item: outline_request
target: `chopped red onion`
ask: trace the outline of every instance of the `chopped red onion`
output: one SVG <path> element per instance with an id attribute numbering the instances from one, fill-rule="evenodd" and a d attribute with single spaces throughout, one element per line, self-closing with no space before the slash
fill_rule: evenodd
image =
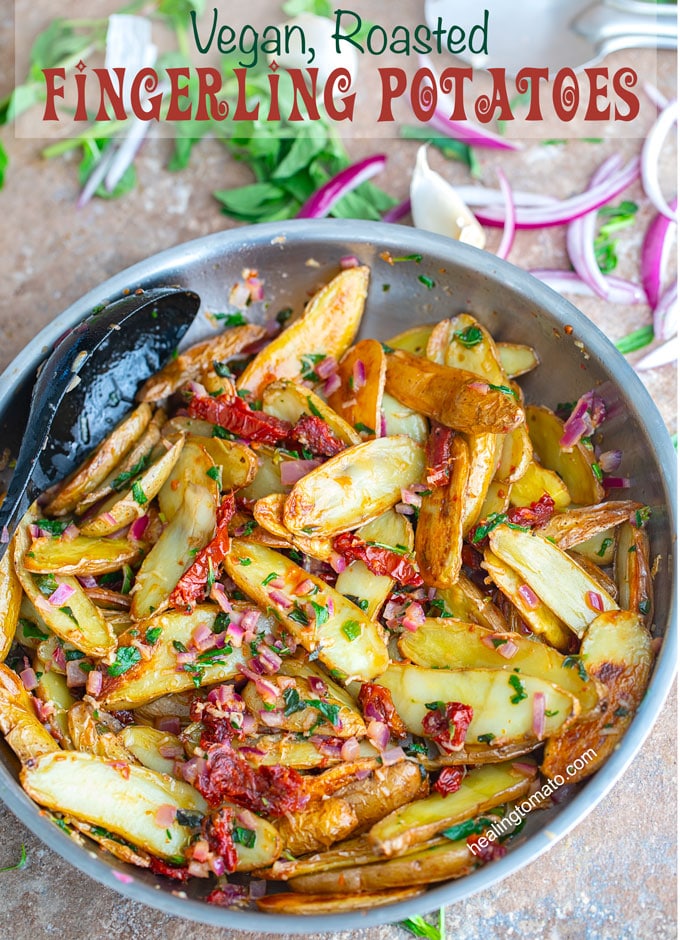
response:
<path id="1" fill-rule="evenodd" d="M 34 524 L 30 524 L 28 528 L 32 539 L 38 539 L 41 535 L 41 531 L 38 526 Z M 9 542 L 9 537 L 8 540 Z"/>
<path id="2" fill-rule="evenodd" d="M 181 728 L 180 720 L 179 717 L 173 716 L 165 716 L 158 719 L 156 723 L 156 726 L 159 731 L 175 735 L 179 735 Z"/>
<path id="3" fill-rule="evenodd" d="M 632 484 L 632 480 L 627 477 L 605 477 L 602 482 L 604 487 L 607 489 L 625 489 L 630 488 Z"/>
<path id="4" fill-rule="evenodd" d="M 655 338 L 665 341 L 671 339 L 677 335 L 678 331 L 678 304 L 677 283 L 674 283 L 662 296 L 654 310 L 653 315 L 653 326 Z"/>
<path id="5" fill-rule="evenodd" d="M 557 269 L 530 269 L 528 272 L 554 290 L 559 293 L 567 293 L 585 296 L 595 296 L 595 291 L 573 271 L 565 271 Z M 608 274 L 605 278 L 608 291 L 608 300 L 613 303 L 634 304 L 644 303 L 645 295 L 641 287 L 631 282 Z"/>
<path id="6" fill-rule="evenodd" d="M 387 419 L 384 410 L 381 408 L 380 410 L 379 437 L 387 437 Z"/>
<path id="7" fill-rule="evenodd" d="M 265 667 L 265 672 L 272 674 L 277 672 L 280 668 L 282 664 L 282 659 L 272 650 L 268 647 L 266 643 L 261 643 L 258 647 L 259 658 Z"/>
<path id="8" fill-rule="evenodd" d="M 217 855 L 212 855 L 208 862 L 208 866 L 213 873 L 218 877 L 226 873 L 226 864 L 223 858 Z"/>
<path id="9" fill-rule="evenodd" d="M 358 759 L 360 755 L 360 746 L 356 737 L 351 737 L 345 741 L 341 749 L 341 758 L 346 761 L 353 761 Z"/>
<path id="10" fill-rule="evenodd" d="M 318 459 L 304 460 L 300 459 L 298 460 L 289 460 L 283 461 L 280 465 L 280 473 L 281 481 L 284 486 L 293 486 L 296 482 L 321 465 L 322 461 Z"/>
<path id="11" fill-rule="evenodd" d="M 257 723 L 255 717 L 252 715 L 247 713 L 243 715 L 243 719 L 241 728 L 242 732 L 246 735 L 250 735 L 254 733 L 257 729 Z"/>
<path id="12" fill-rule="evenodd" d="M 281 728 L 286 718 L 282 709 L 275 709 L 271 710 L 263 709 L 259 711 L 259 716 L 262 723 L 271 728 Z"/>
<path id="13" fill-rule="evenodd" d="M 103 685 L 103 674 L 99 670 L 95 669 L 89 672 L 87 676 L 86 689 L 87 694 L 96 697 L 101 693 Z"/>
<path id="14" fill-rule="evenodd" d="M 592 610 L 599 613 L 604 611 L 604 604 L 602 596 L 598 593 L 594 591 L 588 591 L 585 598 L 587 606 Z"/>
<path id="15" fill-rule="evenodd" d="M 498 654 L 504 658 L 511 659 L 516 654 L 519 648 L 517 644 L 509 639 L 498 647 Z"/>
<path id="16" fill-rule="evenodd" d="M 268 591 L 268 597 L 273 603 L 285 609 L 289 609 L 293 607 L 293 602 L 284 594 L 280 590 Z"/>
<path id="17" fill-rule="evenodd" d="M 469 384 L 468 388 L 474 389 L 484 395 L 489 392 L 489 384 L 485 382 L 481 381 L 475 381 L 470 383 Z"/>
<path id="18" fill-rule="evenodd" d="M 28 667 L 23 670 L 19 674 L 25 689 L 29 692 L 36 688 L 39 684 L 39 681 L 33 668 Z"/>
<path id="19" fill-rule="evenodd" d="M 337 552 L 333 551 L 330 557 L 329 562 L 333 570 L 338 574 L 342 573 L 347 567 L 347 562 L 345 558 Z"/>
<path id="20" fill-rule="evenodd" d="M 323 387 L 323 392 L 326 398 L 342 387 L 342 381 L 338 372 L 334 373 L 328 378 Z"/>
<path id="21" fill-rule="evenodd" d="M 0 544 L 9 544 L 10 538 L 8 527 L 4 525 L 0 534 Z"/>
<path id="22" fill-rule="evenodd" d="M 111 512 L 106 512 L 102 514 L 102 519 L 108 524 L 114 526 L 118 524 L 116 519 Z"/>
<path id="23" fill-rule="evenodd" d="M 613 174 L 604 182 L 577 195 L 547 206 L 537 207 L 516 207 L 516 227 L 520 229 L 532 229 L 565 224 L 602 206 L 617 196 L 638 178 L 640 171 L 639 160 L 633 159 L 620 170 Z M 479 222 L 485 225 L 500 227 L 505 223 L 505 213 L 503 209 L 490 207 L 475 210 L 475 214 Z"/>
<path id="24" fill-rule="evenodd" d="M 252 900 L 256 900 L 265 896 L 267 889 L 267 882 L 262 879 L 251 879 L 249 887 L 249 895 Z"/>
<path id="25" fill-rule="evenodd" d="M 324 681 L 318 677 L 314 676 L 310 676 L 308 680 L 310 687 L 315 694 L 321 696 L 325 696 L 328 691 L 328 687 Z"/>
<path id="26" fill-rule="evenodd" d="M 541 692 L 537 692 L 533 694 L 532 707 L 532 729 L 534 733 L 539 740 L 543 738 L 545 730 L 545 694 Z"/>
<path id="27" fill-rule="evenodd" d="M 332 356 L 327 356 L 317 364 L 314 371 L 316 372 L 320 379 L 327 379 L 329 378 L 338 371 L 338 363 L 336 358 Z"/>
<path id="28" fill-rule="evenodd" d="M 402 502 L 395 504 L 395 511 L 403 515 L 412 515 L 416 512 L 412 505 L 408 505 Z"/>
<path id="29" fill-rule="evenodd" d="M 80 583 L 82 587 L 89 589 L 97 588 L 98 586 L 96 579 L 92 576 L 88 575 L 82 575 L 77 577 L 78 582 Z"/>
<path id="30" fill-rule="evenodd" d="M 311 740 L 319 752 L 325 756 L 337 759 L 341 759 L 342 751 L 342 745 L 334 739 L 330 739 L 320 736 L 314 736 L 309 739 Z"/>
<path id="31" fill-rule="evenodd" d="M 59 607 L 64 606 L 75 592 L 75 589 L 71 586 L 62 582 L 53 593 L 48 597 L 48 601 L 52 606 Z"/>
<path id="32" fill-rule="evenodd" d="M 641 255 L 641 274 L 642 284 L 650 306 L 654 309 L 659 301 L 663 276 L 665 270 L 674 232 L 671 221 L 664 213 L 658 213 L 652 221 L 646 233 L 643 243 Z M 670 202 L 670 207 L 674 213 L 677 209 L 677 197 Z"/>
<path id="33" fill-rule="evenodd" d="M 390 766 L 400 762 L 406 758 L 406 755 L 403 749 L 399 746 L 394 746 L 383 751 L 381 755 L 382 765 L 385 766 Z"/>
<path id="34" fill-rule="evenodd" d="M 123 884 L 131 884 L 134 882 L 134 878 L 128 874 L 116 870 L 112 870 L 112 874 L 114 878 Z"/>
<path id="35" fill-rule="evenodd" d="M 298 583 L 293 592 L 297 596 L 303 596 L 312 592 L 316 586 L 312 580 L 307 577 Z M 269 583 L 274 586 L 281 587 L 285 586 L 285 582 L 280 585 L 276 585 L 273 581 Z"/>
<path id="36" fill-rule="evenodd" d="M 138 518 L 131 524 L 128 535 L 129 538 L 136 541 L 142 539 L 150 520 L 149 514 L 144 514 Z"/>
<path id="37" fill-rule="evenodd" d="M 594 391 L 590 391 L 579 398 L 574 407 L 571 414 L 564 425 L 564 432 L 559 444 L 563 450 L 570 449 L 584 437 L 590 437 L 598 426 L 606 419 L 606 407 L 604 402 Z"/>
<path id="38" fill-rule="evenodd" d="M 678 106 L 677 100 L 673 100 L 668 103 L 658 116 L 647 136 L 643 145 L 641 159 L 642 183 L 644 191 L 658 212 L 673 221 L 677 221 L 676 214 L 664 198 L 659 181 L 659 159 L 664 142 L 673 125 L 677 122 Z"/>
<path id="39" fill-rule="evenodd" d="M 401 498 L 402 502 L 410 506 L 419 507 L 422 505 L 422 497 L 419 493 L 415 492 L 413 487 L 401 488 Z"/>
<path id="40" fill-rule="evenodd" d="M 77 537 L 80 533 L 80 531 L 76 525 L 72 523 L 70 523 L 64 530 L 61 536 L 62 540 L 66 541 L 70 541 Z"/>
<path id="41" fill-rule="evenodd" d="M 525 776 L 532 777 L 536 774 L 536 766 L 527 762 L 516 761 L 511 764 L 512 769 L 517 771 Z"/>
<path id="42" fill-rule="evenodd" d="M 386 162 L 386 155 L 379 154 L 364 159 L 344 169 L 325 184 L 305 202 L 297 214 L 298 218 L 325 218 L 341 198 L 384 169 Z"/>
<path id="43" fill-rule="evenodd" d="M 215 582 L 212 587 L 210 593 L 210 598 L 218 604 L 222 611 L 231 615 L 234 612 L 231 604 L 226 596 L 224 587 L 220 582 Z"/>
<path id="44" fill-rule="evenodd" d="M 340 261 L 340 265 L 341 269 L 345 270 L 351 268 L 357 267 L 360 263 L 357 257 L 353 255 L 349 255 L 341 258 Z"/>
<path id="45" fill-rule="evenodd" d="M 57 669 L 64 673 L 66 672 L 66 660 L 64 650 L 62 646 L 59 645 L 55 647 L 52 656 L 52 663 Z"/>
<path id="46" fill-rule="evenodd" d="M 602 453 L 599 458 L 599 463 L 600 467 L 604 473 L 610 473 L 619 469 L 622 459 L 622 450 L 610 450 Z"/>
<path id="47" fill-rule="evenodd" d="M 502 259 L 507 259 L 514 242 L 516 227 L 516 213 L 513 193 L 508 181 L 502 169 L 497 168 L 496 172 L 498 177 L 505 207 L 505 221 L 501 241 L 496 252 L 497 256 Z"/>
<path id="48" fill-rule="evenodd" d="M 214 647 L 215 643 L 215 635 L 208 624 L 204 623 L 199 623 L 194 629 L 191 636 L 191 641 L 196 650 L 203 652 Z"/>
<path id="49" fill-rule="evenodd" d="M 524 602 L 527 608 L 532 610 L 537 608 L 540 602 L 538 597 L 531 587 L 526 584 L 522 584 L 518 589 L 518 593 Z"/>
<path id="50" fill-rule="evenodd" d="M 191 784 L 194 784 L 197 778 L 204 773 L 208 762 L 204 758 L 198 757 L 193 757 L 186 761 L 182 767 L 182 775 L 185 780 Z"/>
<path id="51" fill-rule="evenodd" d="M 598 212 L 594 210 L 571 222 L 567 230 L 567 251 L 571 262 L 576 272 L 594 292 L 605 300 L 609 300 L 609 295 L 607 283 L 598 265 L 595 253 L 595 240 Z M 608 179 L 611 174 L 620 166 L 621 158 L 617 153 L 606 160 L 592 176 L 589 189 L 594 188 Z"/>
<path id="52" fill-rule="evenodd" d="M 264 289 L 262 280 L 255 276 L 251 276 L 246 279 L 246 284 L 250 293 L 250 302 L 258 302 L 264 300 Z"/>
<path id="53" fill-rule="evenodd" d="M 389 742 L 390 736 L 390 732 L 389 728 L 384 722 L 373 719 L 369 723 L 367 727 L 367 735 L 369 739 L 376 747 L 379 751 L 384 751 Z"/>
<path id="54" fill-rule="evenodd" d="M 182 745 L 177 743 L 166 742 L 159 745 L 158 750 L 160 756 L 166 759 L 177 759 L 182 757 L 184 753 Z"/>
<path id="55" fill-rule="evenodd" d="M 86 686 L 88 675 L 80 667 L 80 660 L 71 660 L 66 662 L 66 682 L 68 687 L 71 688 Z"/>
<path id="56" fill-rule="evenodd" d="M 197 653 L 194 651 L 190 651 L 182 652 L 178 651 L 175 658 L 178 669 L 182 672 L 181 667 L 195 662 Z"/>
<path id="57" fill-rule="evenodd" d="M 251 608 L 246 609 L 243 613 L 241 621 L 241 625 L 247 633 L 251 631 L 256 631 L 259 623 L 260 615 L 259 610 Z"/>
<path id="58" fill-rule="evenodd" d="M 353 369 L 353 386 L 354 390 L 358 390 L 364 386 L 366 382 L 366 373 L 364 361 L 357 359 L 354 364 Z"/>

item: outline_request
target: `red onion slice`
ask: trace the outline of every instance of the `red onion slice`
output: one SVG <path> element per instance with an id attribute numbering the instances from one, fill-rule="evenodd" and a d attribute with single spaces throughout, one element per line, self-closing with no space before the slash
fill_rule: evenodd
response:
<path id="1" fill-rule="evenodd" d="M 57 588 L 48 598 L 48 602 L 53 606 L 58 607 L 64 606 L 75 592 L 75 589 L 70 585 L 62 583 Z"/>
<path id="2" fill-rule="evenodd" d="M 502 169 L 498 168 L 496 172 L 498 177 L 500 186 L 503 196 L 506 216 L 501 241 L 496 252 L 497 256 L 502 259 L 507 259 L 513 244 L 516 230 L 516 213 L 513 193 L 508 181 Z"/>
<path id="3" fill-rule="evenodd" d="M 642 284 L 650 306 L 654 309 L 657 305 L 660 297 L 663 275 L 666 265 L 674 231 L 671 227 L 671 220 L 660 212 L 652 221 L 646 233 L 643 243 L 641 255 L 641 274 Z M 671 201 L 670 206 L 674 213 L 677 209 L 677 197 Z"/>
<path id="4" fill-rule="evenodd" d="M 10 538 L 8 527 L 4 525 L 0 534 L 0 544 L 9 544 Z"/>
<path id="5" fill-rule="evenodd" d="M 430 126 L 451 138 L 458 140 L 471 146 L 478 146 L 496 150 L 517 151 L 521 149 L 520 145 L 504 138 L 495 133 L 469 121 L 452 121 L 442 108 L 437 107 L 429 122 Z"/>
<path id="6" fill-rule="evenodd" d="M 87 694 L 95 697 L 100 694 L 103 686 L 103 673 L 95 669 L 89 672 L 87 676 L 86 689 Z"/>
<path id="7" fill-rule="evenodd" d="M 560 294 L 565 293 L 584 296 L 595 296 L 596 292 L 573 271 L 565 271 L 557 269 L 529 269 L 529 273 Z M 645 294 L 642 288 L 631 282 L 612 275 L 604 276 L 607 286 L 609 303 L 639 304 L 645 302 Z"/>
<path id="8" fill-rule="evenodd" d="M 383 221 L 387 223 L 396 223 L 406 216 L 411 212 L 411 200 L 408 198 L 396 206 L 386 212 L 383 216 Z"/>
<path id="9" fill-rule="evenodd" d="M 641 171 L 643 188 L 647 196 L 658 211 L 672 221 L 677 221 L 676 213 L 666 201 L 661 190 L 658 172 L 659 168 L 659 160 L 663 144 L 673 125 L 677 122 L 678 108 L 677 100 L 673 100 L 661 111 L 647 136 L 643 145 L 641 159 Z"/>
<path id="10" fill-rule="evenodd" d="M 635 365 L 636 371 L 644 371 L 660 367 L 677 361 L 678 357 L 678 341 L 677 336 L 673 338 L 646 355 Z"/>
<path id="11" fill-rule="evenodd" d="M 344 196 L 383 170 L 386 164 L 386 155 L 378 154 L 362 160 L 344 169 L 325 184 L 305 202 L 297 214 L 297 218 L 324 218 L 329 214 L 337 202 Z"/>
<path id="12" fill-rule="evenodd" d="M 662 340 L 669 340 L 677 335 L 678 331 L 678 304 L 677 283 L 674 283 L 662 296 L 654 310 L 653 315 L 653 325 L 655 338 Z"/>
<path id="13" fill-rule="evenodd" d="M 532 730 L 538 739 L 542 739 L 545 731 L 545 693 L 538 692 L 533 694 L 532 709 Z"/>
<path id="14" fill-rule="evenodd" d="M 86 685 L 88 676 L 80 667 L 80 660 L 71 660 L 66 662 L 66 683 L 69 688 L 74 688 L 84 686 Z"/>
<path id="15" fill-rule="evenodd" d="M 20 677 L 25 689 L 29 692 L 36 688 L 39 684 L 39 681 L 33 668 L 27 667 L 19 673 Z"/>
<path id="16" fill-rule="evenodd" d="M 133 522 L 130 527 L 128 535 L 131 540 L 140 540 L 142 539 L 148 525 L 150 518 L 146 513 Z"/>
<path id="17" fill-rule="evenodd" d="M 317 459 L 310 460 L 289 460 L 283 461 L 280 465 L 280 471 L 281 481 L 284 486 L 292 486 L 307 474 L 321 465 L 322 461 Z"/>
<path id="18" fill-rule="evenodd" d="M 532 229 L 565 224 L 599 208 L 617 196 L 637 179 L 640 173 L 639 159 L 635 158 L 599 185 L 567 199 L 561 200 L 551 205 L 538 207 L 518 207 L 516 211 L 516 228 L 521 229 Z M 501 227 L 505 220 L 505 211 L 501 208 L 488 207 L 475 210 L 475 214 L 480 223 L 495 227 Z"/>
<path id="19" fill-rule="evenodd" d="M 399 745 L 385 750 L 381 753 L 382 766 L 391 766 L 405 759 L 406 755 L 403 749 Z"/>

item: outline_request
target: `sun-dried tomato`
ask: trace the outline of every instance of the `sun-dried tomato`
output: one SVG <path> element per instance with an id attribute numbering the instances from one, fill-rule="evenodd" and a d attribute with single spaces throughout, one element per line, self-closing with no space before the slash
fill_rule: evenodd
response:
<path id="1" fill-rule="evenodd" d="M 359 705 L 365 718 L 369 720 L 376 720 L 382 722 L 388 726 L 392 734 L 398 737 L 404 737 L 407 733 L 406 727 L 397 712 L 389 689 L 385 688 L 374 683 L 364 682 L 361 687 L 358 698 Z"/>
<path id="2" fill-rule="evenodd" d="M 427 472 L 426 481 L 428 486 L 442 486 L 448 482 L 452 463 L 451 446 L 454 434 L 453 430 L 437 423 L 433 423 L 426 447 L 426 460 Z"/>
<path id="3" fill-rule="evenodd" d="M 363 561 L 371 572 L 378 576 L 389 576 L 401 584 L 417 587 L 423 585 L 423 579 L 412 562 L 402 554 L 389 548 L 368 543 L 353 533 L 348 532 L 337 536 L 333 543 L 334 550 L 340 554 L 348 561 L 357 560 Z"/>
<path id="4" fill-rule="evenodd" d="M 462 546 L 461 556 L 463 565 L 474 570 L 480 570 L 483 559 L 483 554 L 467 542 L 464 542 Z"/>
<path id="5" fill-rule="evenodd" d="M 509 509 L 507 513 L 508 521 L 513 524 L 522 526 L 533 527 L 540 527 L 546 524 L 550 519 L 554 513 L 555 505 L 554 501 L 549 494 L 545 493 L 535 502 L 531 503 L 529 507 L 517 507 Z"/>
<path id="6" fill-rule="evenodd" d="M 233 832 L 235 813 L 233 807 L 223 806 L 215 812 L 206 817 L 203 822 L 203 833 L 212 851 L 223 859 L 227 873 L 235 871 L 238 863 L 238 856 L 233 839 Z"/>
<path id="7" fill-rule="evenodd" d="M 206 709 L 203 713 L 201 720 L 204 727 L 200 740 L 201 749 L 208 750 L 212 744 L 219 744 L 229 740 L 236 734 L 236 730 L 232 725 L 229 719 L 223 716 L 218 716 L 212 713 L 210 709 Z"/>
<path id="8" fill-rule="evenodd" d="M 161 874 L 173 879 L 181 881 L 187 881 L 190 876 L 187 866 L 180 866 L 172 865 L 160 859 L 153 856 L 149 856 L 149 866 L 152 871 L 157 874 Z"/>
<path id="9" fill-rule="evenodd" d="M 126 726 L 135 723 L 136 719 L 134 713 L 130 710 L 113 710 L 109 713 L 118 720 L 122 725 Z"/>
<path id="10" fill-rule="evenodd" d="M 318 456 L 332 457 L 344 450 L 346 446 L 333 432 L 325 421 L 318 416 L 310 415 L 303 415 L 297 422 L 290 433 L 290 439 Z"/>
<path id="11" fill-rule="evenodd" d="M 464 768 L 457 766 L 453 767 L 444 767 L 441 771 L 437 780 L 434 785 L 434 789 L 443 796 L 454 793 L 459 789 L 463 780 L 465 775 Z"/>
<path id="12" fill-rule="evenodd" d="M 253 768 L 228 742 L 213 745 L 208 749 L 206 765 L 197 778 L 195 786 L 211 806 L 218 806 L 227 799 L 253 811 L 278 816 L 304 808 L 310 797 L 304 792 L 302 778 L 295 769 L 278 765 Z"/>
<path id="13" fill-rule="evenodd" d="M 253 409 L 239 397 L 233 399 L 226 394 L 215 397 L 194 395 L 188 405 L 188 410 L 190 417 L 203 419 L 220 426 L 246 440 L 272 444 L 277 444 L 289 434 L 292 426 L 289 422 Z"/>
<path id="14" fill-rule="evenodd" d="M 207 903 L 217 906 L 228 908 L 246 901 L 247 897 L 247 889 L 239 885 L 227 884 L 221 887 L 213 889 L 206 898 Z"/>
<path id="15" fill-rule="evenodd" d="M 468 727 L 473 717 L 473 710 L 471 706 L 456 702 L 438 703 L 429 709 L 422 721 L 424 731 L 444 752 L 453 753 L 463 748 Z"/>
<path id="16" fill-rule="evenodd" d="M 467 837 L 466 841 L 472 852 L 475 856 L 486 862 L 494 861 L 503 857 L 507 854 L 507 850 L 504 846 L 494 842 L 490 842 L 487 838 L 482 835 L 471 835 Z"/>
<path id="17" fill-rule="evenodd" d="M 228 529 L 229 523 L 235 511 L 235 502 L 233 493 L 229 493 L 223 499 L 217 514 L 217 522 L 215 535 L 208 545 L 198 553 L 191 565 L 180 579 L 170 596 L 169 603 L 173 607 L 190 611 L 194 604 L 204 598 L 210 570 L 216 578 L 218 570 L 230 548 L 230 539 Z"/>

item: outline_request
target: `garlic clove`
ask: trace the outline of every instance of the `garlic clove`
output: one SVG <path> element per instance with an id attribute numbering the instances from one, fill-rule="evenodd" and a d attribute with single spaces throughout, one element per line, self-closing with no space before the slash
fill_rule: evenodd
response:
<path id="1" fill-rule="evenodd" d="M 427 147 L 424 145 L 419 149 L 414 170 L 412 175 L 410 191 L 412 216 L 414 225 L 418 228 L 455 239 L 482 249 L 485 247 L 486 237 L 484 230 L 468 207 L 455 190 L 440 174 L 430 168 L 427 159 Z"/>

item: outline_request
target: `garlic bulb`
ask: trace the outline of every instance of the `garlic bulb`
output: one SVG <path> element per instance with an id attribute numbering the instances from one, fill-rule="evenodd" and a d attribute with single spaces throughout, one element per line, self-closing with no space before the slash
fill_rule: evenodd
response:
<path id="1" fill-rule="evenodd" d="M 438 173 L 431 169 L 427 160 L 427 147 L 423 146 L 419 149 L 411 181 L 410 191 L 412 216 L 415 227 L 452 238 L 479 248 L 485 248 L 486 237 L 484 230 L 453 187 Z"/>

